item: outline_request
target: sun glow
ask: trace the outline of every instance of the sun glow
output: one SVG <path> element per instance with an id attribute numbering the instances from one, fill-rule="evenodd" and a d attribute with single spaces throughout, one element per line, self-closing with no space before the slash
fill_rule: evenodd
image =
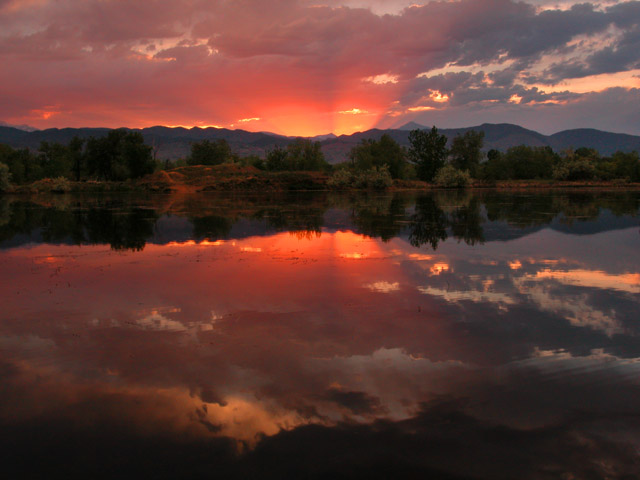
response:
<path id="1" fill-rule="evenodd" d="M 262 130 L 292 136 L 304 136 L 309 137 L 321 134 L 332 133 L 339 135 L 352 133 L 372 128 L 378 121 L 380 117 L 379 109 L 374 106 L 367 105 L 353 106 L 353 102 L 341 102 L 333 107 L 311 103 L 282 105 L 271 105 L 261 110 L 260 115 L 263 121 L 251 123 L 253 130 L 259 126 Z"/>
<path id="2" fill-rule="evenodd" d="M 369 111 L 358 109 L 360 108 L 353 108 L 349 110 L 343 110 L 338 112 L 339 114 L 348 115 L 352 115 L 367 114 L 368 112 Z"/>

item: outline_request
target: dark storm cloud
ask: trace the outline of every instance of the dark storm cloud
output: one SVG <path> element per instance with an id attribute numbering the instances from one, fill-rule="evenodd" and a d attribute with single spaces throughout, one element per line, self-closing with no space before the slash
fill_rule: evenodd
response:
<path id="1" fill-rule="evenodd" d="M 514 94 L 519 97 L 519 103 L 523 104 L 566 101 L 579 98 L 579 95 L 568 92 L 545 93 L 536 87 L 527 87 L 513 83 L 514 71 L 506 73 L 500 72 L 497 76 L 485 75 L 483 71 L 473 74 L 469 72 L 447 73 L 429 77 L 420 77 L 408 83 L 407 92 L 400 100 L 401 104 L 409 106 L 417 103 L 435 108 L 441 107 L 441 103 L 429 97 L 434 91 L 449 97 L 449 105 L 453 107 L 483 102 L 489 102 L 508 103 Z M 497 84 L 492 78 L 496 78 L 503 81 Z"/>
<path id="2" fill-rule="evenodd" d="M 337 388 L 331 388 L 327 390 L 325 397 L 327 400 L 333 402 L 347 409 L 356 415 L 363 415 L 381 413 L 385 411 L 379 399 L 370 395 L 366 392 L 358 391 L 350 391 Z"/>
<path id="3" fill-rule="evenodd" d="M 595 75 L 622 72 L 640 68 L 640 27 L 636 26 L 627 31 L 612 45 L 603 48 L 587 56 L 584 60 L 576 59 L 559 63 L 554 63 L 539 76 L 533 76 L 527 80 L 532 83 L 539 82 L 550 84 L 556 84 L 566 79 L 579 78 Z"/>

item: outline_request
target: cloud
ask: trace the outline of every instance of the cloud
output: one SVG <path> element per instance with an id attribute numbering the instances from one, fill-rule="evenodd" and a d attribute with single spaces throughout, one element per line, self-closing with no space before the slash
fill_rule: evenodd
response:
<path id="1" fill-rule="evenodd" d="M 358 108 L 351 108 L 353 109 L 340 111 L 337 113 L 348 115 L 356 115 L 369 113 L 365 110 L 362 110 Z"/>
<path id="2" fill-rule="evenodd" d="M 564 4 L 560 9 L 506 0 L 468 0 L 414 4 L 405 1 L 331 2 L 322 6 L 310 1 L 283 0 L 268 2 L 254 0 L 205 2 L 200 0 L 151 1 L 93 0 L 84 1 L 8 1 L 0 10 L 0 60 L 7 66 L 0 75 L 4 88 L 1 100 L 6 121 L 44 126 L 186 124 L 230 125 L 238 118 L 261 117 L 255 129 L 293 130 L 346 130 L 383 123 L 385 112 L 407 116 L 427 112 L 429 107 L 454 114 L 451 108 L 491 103 L 506 105 L 515 94 L 522 98 L 521 105 L 565 101 L 543 87 L 571 78 L 585 78 L 605 72 L 626 72 L 638 67 L 640 9 L 635 1 L 601 6 L 592 3 Z M 31 113 L 55 102 L 67 113 L 47 118 Z M 355 106 L 372 114 L 366 120 L 338 116 Z M 433 103 L 432 91 L 448 95 L 448 102 Z M 406 109 L 401 111 L 390 107 L 399 99 Z M 490 109 L 483 120 L 492 120 Z"/>
<path id="3" fill-rule="evenodd" d="M 328 389 L 325 396 L 326 400 L 337 404 L 347 409 L 351 412 L 356 415 L 378 414 L 383 413 L 385 409 L 382 407 L 379 399 L 361 391 L 350 391 L 334 387 Z"/>

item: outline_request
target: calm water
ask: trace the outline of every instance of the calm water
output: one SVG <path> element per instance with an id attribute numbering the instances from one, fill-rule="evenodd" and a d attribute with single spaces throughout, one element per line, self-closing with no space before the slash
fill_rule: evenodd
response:
<path id="1" fill-rule="evenodd" d="M 359 476 L 391 478 L 584 479 L 640 477 L 640 192 L 518 194 L 441 192 L 434 195 L 328 195 L 148 197 L 74 197 L 0 198 L 0 457 L 5 478 L 49 478 L 52 473 L 85 478 L 341 478 Z"/>

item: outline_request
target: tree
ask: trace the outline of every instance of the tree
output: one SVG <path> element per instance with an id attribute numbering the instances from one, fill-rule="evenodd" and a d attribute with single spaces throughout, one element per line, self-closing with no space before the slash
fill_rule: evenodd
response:
<path id="1" fill-rule="evenodd" d="M 109 131 L 106 137 L 96 138 L 91 138 L 87 141 L 86 156 L 86 164 L 89 174 L 104 180 L 117 181 L 133 178 L 138 178 L 155 170 L 155 164 L 152 157 L 152 150 L 150 146 L 144 144 L 144 140 L 142 134 L 138 132 L 129 132 L 123 129 Z"/>
<path id="2" fill-rule="evenodd" d="M 84 140 L 74 135 L 68 146 L 69 152 L 69 156 L 71 163 L 71 167 L 76 181 L 80 181 L 82 174 L 85 169 L 85 156 L 83 150 L 85 144 Z"/>
<path id="3" fill-rule="evenodd" d="M 585 158 L 592 160 L 592 161 L 597 160 L 600 158 L 599 152 L 595 148 L 579 147 L 574 152 L 574 157 Z"/>
<path id="4" fill-rule="evenodd" d="M 9 168 L 6 164 L 0 162 L 0 192 L 4 192 L 8 189 L 10 185 L 11 175 Z"/>
<path id="5" fill-rule="evenodd" d="M 284 149 L 278 146 L 267 152 L 266 159 L 266 169 L 272 171 L 316 171 L 327 170 L 330 166 L 325 160 L 319 141 L 314 142 L 309 139 L 297 138 Z"/>
<path id="6" fill-rule="evenodd" d="M 7 164 L 13 183 L 20 184 L 26 181 L 25 171 L 26 165 L 25 166 L 26 160 L 24 153 L 28 158 L 30 156 L 28 149 L 20 150 L 15 150 L 8 145 L 0 144 L 0 163 Z"/>
<path id="7" fill-rule="evenodd" d="M 410 146 L 408 154 L 411 161 L 416 165 L 417 175 L 419 179 L 431 182 L 435 176 L 437 171 L 444 165 L 447 154 L 446 143 L 447 145 L 447 137 L 438 133 L 437 127 L 433 126 L 431 131 L 421 130 L 414 130 L 409 133 L 409 138 Z"/>
<path id="8" fill-rule="evenodd" d="M 33 154 L 27 148 L 21 149 L 13 149 L 7 146 L 2 146 L 6 148 L 0 149 L 0 161 L 8 165 L 12 176 L 12 182 L 19 184 L 30 182 L 43 178 L 42 157 Z"/>
<path id="9" fill-rule="evenodd" d="M 640 181 L 640 158 L 638 152 L 634 151 L 626 153 L 621 151 L 617 151 L 612 155 L 611 160 L 614 166 L 617 179 L 618 178 L 627 178 L 631 181 L 637 182 Z"/>
<path id="10" fill-rule="evenodd" d="M 369 170 L 374 167 L 387 167 L 392 178 L 403 178 L 406 162 L 406 152 L 390 135 L 384 134 L 379 140 L 367 139 L 363 139 L 360 144 L 352 148 L 349 154 L 353 167 L 360 171 Z"/>
<path id="11" fill-rule="evenodd" d="M 266 164 L 267 170 L 272 171 L 281 171 L 286 169 L 287 150 L 284 149 L 278 146 L 277 146 L 272 150 L 268 151 L 266 157 Z"/>
<path id="12" fill-rule="evenodd" d="M 450 151 L 451 162 L 458 170 L 467 170 L 471 175 L 475 175 L 477 169 L 480 163 L 482 155 L 481 151 L 483 144 L 484 132 L 478 132 L 471 130 L 461 135 L 458 135 L 453 139 Z"/>
<path id="13" fill-rule="evenodd" d="M 217 165 L 223 163 L 232 156 L 231 148 L 225 139 L 220 139 L 213 142 L 205 140 L 191 144 L 191 155 L 187 161 L 188 165 Z"/>
<path id="14" fill-rule="evenodd" d="M 503 156 L 504 162 L 498 167 L 504 171 L 504 176 L 496 178 L 499 179 L 538 179 L 551 178 L 553 168 L 560 160 L 559 156 L 548 146 L 533 147 L 524 145 L 509 148 Z"/>
<path id="15" fill-rule="evenodd" d="M 287 170 L 318 171 L 325 169 L 328 165 L 321 150 L 321 146 L 319 142 L 314 142 L 310 139 L 298 138 L 288 145 L 286 162 L 287 166 Z"/>
<path id="16" fill-rule="evenodd" d="M 138 132 L 130 132 L 122 138 L 122 153 L 129 171 L 130 178 L 139 178 L 154 172 L 156 166 L 152 153 L 152 147 L 145 144 L 142 134 Z"/>
<path id="17" fill-rule="evenodd" d="M 69 157 L 67 147 L 57 142 L 51 143 L 42 140 L 39 150 L 42 156 L 42 164 L 44 168 L 44 176 L 51 178 L 67 176 L 71 173 L 71 161 Z"/>
<path id="18" fill-rule="evenodd" d="M 392 178 L 404 178 L 404 167 L 406 163 L 406 152 L 389 134 L 383 134 L 378 143 L 375 150 L 376 156 L 383 159 L 383 165 L 387 165 Z"/>

